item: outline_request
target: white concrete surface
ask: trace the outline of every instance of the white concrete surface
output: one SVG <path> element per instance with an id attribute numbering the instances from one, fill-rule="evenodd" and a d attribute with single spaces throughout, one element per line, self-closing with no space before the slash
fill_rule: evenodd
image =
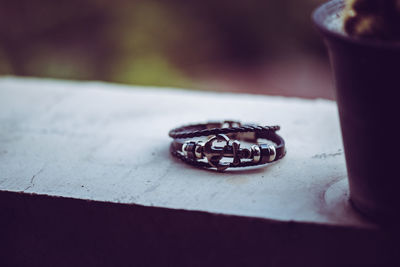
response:
<path id="1" fill-rule="evenodd" d="M 336 106 L 334 102 L 323 100 L 313 100 L 240 94 L 202 92 L 168 88 L 135 87 L 97 82 L 79 82 L 39 79 L 3 77 L 0 81 L 0 190 L 48 195 L 153 206 L 273 219 L 277 220 L 322 223 L 337 225 L 372 227 L 352 210 L 347 201 L 347 186 L 345 165 Z M 167 133 L 171 128 L 188 123 L 221 119 L 238 119 L 244 122 L 256 122 L 263 125 L 279 124 L 283 128 L 280 132 L 287 142 L 287 155 L 283 160 L 266 167 L 220 173 L 202 170 L 187 166 L 171 157 L 168 151 L 170 140 Z"/>

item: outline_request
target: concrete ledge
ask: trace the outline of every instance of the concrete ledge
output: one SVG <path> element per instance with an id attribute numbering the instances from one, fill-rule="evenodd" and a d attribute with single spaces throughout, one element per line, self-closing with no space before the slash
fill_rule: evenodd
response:
<path id="1" fill-rule="evenodd" d="M 335 103 L 330 101 L 236 94 L 210 93 L 161 88 L 134 87 L 94 82 L 77 82 L 35 79 L 1 78 L 0 83 L 0 188 L 1 239 L 0 244 L 5 256 L 0 258 L 5 265 L 46 265 L 50 266 L 91 265 L 124 265 L 128 263 L 139 265 L 204 265 L 228 263 L 232 265 L 272 265 L 283 266 L 298 263 L 323 265 L 345 263 L 386 263 L 395 259 L 394 233 L 384 230 L 361 217 L 349 206 L 344 158 Z M 277 124 L 282 126 L 281 135 L 287 140 L 288 154 L 283 160 L 265 167 L 220 173 L 195 169 L 171 158 L 168 152 L 169 140 L 167 133 L 170 128 L 187 123 L 231 118 L 268 125 Z"/>

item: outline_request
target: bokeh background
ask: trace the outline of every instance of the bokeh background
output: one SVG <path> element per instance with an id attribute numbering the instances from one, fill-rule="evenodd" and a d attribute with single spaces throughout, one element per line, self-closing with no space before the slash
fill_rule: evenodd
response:
<path id="1" fill-rule="evenodd" d="M 211 1 L 175 0 L 166 1 L 154 0 L 116 1 L 94 0 L 0 0 L 0 75 L 14 75 L 83 80 L 98 80 L 130 84 L 180 87 L 201 90 L 241 92 L 314 98 L 319 97 L 333 99 L 332 83 L 327 56 L 320 37 L 312 25 L 310 17 L 311 11 L 324 0 L 253 0 L 241 1 L 215 0 Z"/>

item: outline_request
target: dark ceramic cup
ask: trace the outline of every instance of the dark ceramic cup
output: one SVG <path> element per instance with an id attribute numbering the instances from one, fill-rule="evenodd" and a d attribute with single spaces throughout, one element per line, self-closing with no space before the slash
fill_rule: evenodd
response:
<path id="1" fill-rule="evenodd" d="M 328 50 L 334 77 L 337 102 L 344 146 L 350 190 L 350 200 L 355 208 L 372 219 L 381 222 L 398 222 L 400 217 L 400 118 L 400 56 L 400 43 L 386 42 L 375 40 L 363 40 L 348 36 L 333 27 L 335 21 L 339 19 L 344 6 L 344 0 L 334 0 L 320 6 L 315 10 L 312 17 L 314 23 L 322 35 Z"/>

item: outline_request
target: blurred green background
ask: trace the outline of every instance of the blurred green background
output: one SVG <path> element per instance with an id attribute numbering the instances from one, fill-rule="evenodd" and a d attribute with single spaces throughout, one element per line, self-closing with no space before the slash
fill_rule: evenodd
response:
<path id="1" fill-rule="evenodd" d="M 144 1 L 66 0 L 40 0 L 36 1 L 20 0 L 0 0 L 0 75 L 14 75 L 86 80 L 98 80 L 131 84 L 181 87 L 208 90 L 333 98 L 327 57 L 321 39 L 311 23 L 310 15 L 313 9 L 324 1 L 318 0 L 267 0 L 229 1 L 225 0 L 205 1 L 176 0 L 166 1 L 148 0 Z"/>

